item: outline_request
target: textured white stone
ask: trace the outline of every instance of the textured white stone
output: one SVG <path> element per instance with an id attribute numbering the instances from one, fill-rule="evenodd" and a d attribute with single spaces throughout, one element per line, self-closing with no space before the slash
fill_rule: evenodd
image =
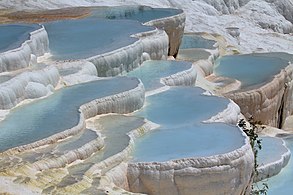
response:
<path id="1" fill-rule="evenodd" d="M 90 62 L 83 60 L 77 60 L 79 61 L 69 62 L 65 62 L 57 63 L 56 65 L 59 71 L 65 70 L 76 69 L 78 71 L 72 74 L 64 75 L 60 75 L 62 80 L 61 83 L 66 86 L 76 85 L 77 84 L 85 82 L 93 81 L 98 79 L 97 74 L 97 70 L 95 66 L 95 65 Z"/>
<path id="2" fill-rule="evenodd" d="M 225 110 L 221 112 L 216 115 L 205 121 L 202 121 L 207 123 L 220 122 L 235 125 L 239 121 L 240 117 L 240 109 L 238 105 L 234 102 L 230 100 L 230 102 Z"/>
<path id="3" fill-rule="evenodd" d="M 179 46 L 180 46 L 182 37 L 184 32 L 185 22 L 185 14 L 183 11 L 183 13 L 173 16 L 163 18 L 154 20 L 144 23 L 145 25 L 154 26 L 158 28 L 158 29 L 162 29 L 168 34 L 169 40 L 169 51 L 168 55 L 171 56 L 176 56 L 178 52 Z"/>
<path id="4" fill-rule="evenodd" d="M 175 74 L 171 75 L 167 77 L 161 78 L 160 81 L 162 83 L 169 86 L 193 86 L 195 85 L 197 73 L 194 67 L 192 66 L 191 68 L 185 71 L 179 72 Z"/>
<path id="5" fill-rule="evenodd" d="M 44 27 L 42 25 L 41 28 L 37 30 L 30 33 L 30 38 L 22 43 L 22 45 L 18 48 L 4 52 L 0 53 L 0 72 L 15 70 L 27 67 L 31 64 L 30 63 L 34 64 L 36 60 L 34 56 L 40 56 L 49 51 L 49 42 L 47 33 Z"/>
<path id="6" fill-rule="evenodd" d="M 130 191 L 151 194 L 168 194 L 172 195 L 185 194 L 192 194 L 195 192 L 199 192 L 202 194 L 244 194 L 251 181 L 251 176 L 253 168 L 253 155 L 248 138 L 246 137 L 244 146 L 228 153 L 207 157 L 190 158 L 175 160 L 164 162 L 147 162 L 129 163 L 127 175 Z"/>
<path id="7" fill-rule="evenodd" d="M 146 58 L 146 53 L 150 59 L 155 60 L 165 59 L 168 53 L 168 35 L 164 31 L 156 29 L 148 32 L 139 33 L 133 36 L 139 39 L 132 44 L 118 49 L 113 51 L 102 54 L 88 58 L 87 60 L 95 65 L 97 69 L 98 76 L 114 76 L 126 72 L 130 71 L 139 66 Z"/>
<path id="8" fill-rule="evenodd" d="M 5 82 L 0 84 L 0 109 L 10 109 L 23 100 L 29 98 L 35 98 L 42 97 L 48 94 L 57 84 L 59 80 L 59 74 L 57 69 L 53 66 L 49 66 L 41 70 L 37 70 L 29 72 L 30 71 L 24 72 Z"/>
<path id="9" fill-rule="evenodd" d="M 285 121 L 286 117 L 292 114 L 292 93 L 293 83 L 292 79 L 293 75 L 293 68 L 292 64 L 290 64 L 278 74 L 274 76 L 272 80 L 266 84 L 258 88 L 250 90 L 245 91 L 235 92 L 224 94 L 225 97 L 227 97 L 237 103 L 241 109 L 241 112 L 248 118 L 253 115 L 255 121 L 260 121 L 264 124 L 269 125 L 275 127 L 279 127 L 283 125 Z"/>

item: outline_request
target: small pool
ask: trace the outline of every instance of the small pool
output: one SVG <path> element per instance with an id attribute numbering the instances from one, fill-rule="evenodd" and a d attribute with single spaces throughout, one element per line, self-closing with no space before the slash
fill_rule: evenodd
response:
<path id="1" fill-rule="evenodd" d="M 150 162 L 155 161 L 160 162 L 182 158 L 203 157 L 221 154 L 229 152 L 241 147 L 244 143 L 244 138 L 240 132 L 235 126 L 232 126 L 221 123 L 209 124 L 199 124 L 189 125 L 173 128 L 160 128 L 150 133 L 138 141 L 135 148 L 134 159 L 135 162 Z"/>
<path id="2" fill-rule="evenodd" d="M 143 118 L 130 116 L 116 115 L 106 115 L 96 120 L 95 123 L 99 124 L 97 128 L 101 130 L 101 134 L 105 137 L 104 142 L 105 140 L 105 145 L 103 149 L 97 152 L 90 157 L 86 159 L 82 164 L 73 165 L 68 168 L 69 175 L 63 178 L 61 182 L 58 185 L 58 187 L 62 187 L 66 186 L 71 185 L 82 179 L 85 173 L 89 168 L 95 164 L 104 160 L 120 152 L 126 148 L 129 144 L 130 139 L 127 134 L 128 133 L 133 130 L 140 127 L 145 123 Z"/>
<path id="3" fill-rule="evenodd" d="M 34 31 L 40 28 L 40 25 L 34 24 L 7 24 L 3 25 L 0 25 L 0 53 L 20 47 L 23 42 L 29 39 L 30 35 L 30 32 Z"/>
<path id="4" fill-rule="evenodd" d="M 167 8 L 153 8 L 145 6 L 118 6 L 116 7 L 97 7 L 92 9 L 92 13 L 90 17 L 95 18 L 116 19 L 120 19 L 135 20 L 140 22 L 143 23 L 153 20 L 172 16 L 182 13 L 183 11 L 179 9 Z"/>
<path id="5" fill-rule="evenodd" d="M 271 178 L 266 182 L 265 180 L 265 184 L 266 183 L 268 183 L 269 187 L 268 194 L 271 195 L 292 194 L 293 190 L 293 167 L 292 156 L 287 166 L 284 168 L 282 170 L 279 174 Z M 285 139 L 286 145 L 290 150 L 292 153 L 293 149 L 293 138 L 292 136 L 290 137 Z"/>
<path id="6" fill-rule="evenodd" d="M 58 60 L 66 60 L 70 59 L 72 60 L 89 58 L 90 57 L 112 51 L 131 44 L 135 42 L 138 39 L 130 37 L 133 34 L 149 31 L 154 29 L 154 27 L 144 26 L 137 21 L 129 20 L 112 20 L 88 18 L 83 19 L 73 20 L 63 20 L 44 24 L 49 36 L 50 48 L 51 54 L 53 55 L 53 59 Z"/>
<path id="7" fill-rule="evenodd" d="M 22 106 L 12 110 L 10 114 L 0 124 L 0 151 L 3 151 L 7 149 L 26 144 L 42 139 L 70 128 L 78 124 L 79 118 L 79 112 L 78 110 L 80 106 L 92 100 L 119 93 L 135 88 L 138 84 L 139 80 L 135 78 L 117 77 L 116 78 L 106 79 L 90 82 L 69 87 L 60 90 L 47 98 L 33 102 L 33 103 Z"/>
<path id="8" fill-rule="evenodd" d="M 180 47 L 180 49 L 185 49 L 200 48 L 211 49 L 215 49 L 214 44 L 217 42 L 215 41 L 206 39 L 201 36 L 197 34 L 192 34 L 193 33 L 189 34 L 184 34 L 182 40 Z"/>
<path id="9" fill-rule="evenodd" d="M 203 89 L 196 87 L 193 88 L 189 87 L 172 87 L 170 90 L 147 97 L 146 100 L 147 106 L 135 113 L 138 116 L 144 117 L 153 122 L 161 125 L 169 127 L 173 127 L 190 124 L 194 124 L 206 120 L 227 108 L 228 103 L 229 105 L 229 100 L 224 98 L 214 96 L 210 96 L 202 95 L 205 91 Z"/>
<path id="10" fill-rule="evenodd" d="M 280 159 L 281 159 L 282 155 L 283 154 L 287 152 L 289 150 L 285 147 L 284 147 L 282 139 L 271 137 L 260 137 L 261 141 L 262 148 L 258 153 L 258 162 L 259 166 L 264 165 L 269 163 L 274 162 Z"/>
<path id="11" fill-rule="evenodd" d="M 180 72 L 190 69 L 192 66 L 192 64 L 187 62 L 179 61 L 166 61 L 160 60 L 162 61 L 157 61 L 153 60 L 155 61 L 147 61 L 145 62 L 139 67 L 134 70 L 127 73 L 127 76 L 136 77 L 140 79 L 144 85 L 147 92 L 148 91 L 153 90 L 163 86 L 163 84 L 159 82 L 161 78 L 169 76 L 174 74 Z"/>
<path id="12" fill-rule="evenodd" d="M 207 60 L 211 55 L 211 53 L 206 51 L 203 49 L 180 49 L 176 58 L 180 60 L 192 61 L 192 62 L 200 60 Z"/>
<path id="13" fill-rule="evenodd" d="M 260 55 L 256 54 L 238 55 L 228 56 L 221 57 L 216 63 L 214 71 L 217 76 L 227 77 L 239 80 L 242 88 L 250 87 L 258 85 L 262 85 L 266 83 L 273 78 L 273 76 L 277 74 L 284 68 L 288 65 L 288 60 L 281 58 L 273 57 L 269 54 L 264 54 Z"/>
<path id="14" fill-rule="evenodd" d="M 135 148 L 134 161 L 139 162 L 144 161 L 165 161 L 187 157 L 198 157 L 214 155 L 229 152 L 241 147 L 244 143 L 244 137 L 239 129 L 235 126 L 231 126 L 220 123 L 205 124 L 201 122 L 206 120 L 222 111 L 227 107 L 229 100 L 218 97 L 201 95 L 205 91 L 196 87 L 192 88 L 188 87 L 172 87 L 171 89 L 164 92 L 147 97 L 146 106 L 134 115 L 145 117 L 147 119 L 160 125 L 161 127 L 145 136 L 138 141 Z"/>

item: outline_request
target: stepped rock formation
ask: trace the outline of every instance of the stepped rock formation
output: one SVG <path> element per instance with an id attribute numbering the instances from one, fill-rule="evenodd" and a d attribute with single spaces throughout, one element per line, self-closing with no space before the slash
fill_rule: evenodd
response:
<path id="1" fill-rule="evenodd" d="M 244 194 L 245 191 L 250 182 L 253 165 L 253 156 L 248 139 L 246 139 L 245 145 L 240 148 L 229 153 L 202 158 L 189 158 L 164 162 L 134 163 L 129 163 L 127 177 L 128 177 L 129 189 L 133 192 L 138 192 L 150 194 L 170 194 L 174 195 L 181 194 L 191 194 L 196 191 L 199 191 L 205 194 Z"/>
<path id="2" fill-rule="evenodd" d="M 95 65 L 97 69 L 98 76 L 114 76 L 122 73 L 126 71 L 129 71 L 139 66 L 144 60 L 151 59 L 157 59 L 157 60 L 166 58 L 168 53 L 167 48 L 168 50 L 168 38 L 167 34 L 163 31 L 157 29 L 152 31 L 151 31 L 134 35 L 136 37 L 140 39 L 132 44 L 122 48 L 103 54 L 91 57 L 86 59 Z"/>
<path id="3" fill-rule="evenodd" d="M 83 105 L 79 108 L 80 114 L 79 121 L 77 125 L 69 129 L 62 131 L 64 132 L 57 133 L 51 136 L 33 143 L 12 148 L 3 152 L 5 154 L 16 154 L 23 151 L 28 150 L 49 144 L 55 143 L 60 140 L 64 139 L 77 134 L 85 129 L 85 119 L 87 119 L 101 114 L 114 113 L 124 114 L 132 112 L 142 107 L 144 103 L 145 96 L 145 92 L 143 84 L 139 80 L 136 87 L 128 91 L 109 96 L 94 100 Z"/>
<path id="4" fill-rule="evenodd" d="M 47 33 L 44 27 L 40 25 L 40 28 L 30 33 L 30 37 L 29 39 L 24 41 L 20 47 L 15 49 L 6 51 L 2 53 L 0 53 L 0 72 L 15 70 L 28 67 L 30 63 L 34 63 L 35 57 L 41 56 L 45 54 L 45 53 L 49 51 L 49 42 Z"/>
<path id="5" fill-rule="evenodd" d="M 195 84 L 197 76 L 197 73 L 194 67 L 192 66 L 191 68 L 185 71 L 179 72 L 175 74 L 160 79 L 160 82 L 167 86 L 192 86 Z"/>
<path id="6" fill-rule="evenodd" d="M 20 102 L 25 99 L 30 99 L 42 97 L 53 91 L 59 80 L 59 73 L 55 66 L 50 66 L 41 70 L 37 70 L 29 72 L 24 72 L 9 80 L 5 82 L 0 84 L 0 109 L 9 109 L 13 107 Z"/>
<path id="7" fill-rule="evenodd" d="M 247 118 L 253 116 L 255 121 L 260 121 L 264 124 L 276 127 L 282 127 L 285 121 L 286 117 L 292 114 L 292 100 L 293 80 L 292 76 L 293 72 L 293 66 L 290 64 L 278 74 L 274 76 L 272 80 L 266 84 L 258 88 L 246 91 L 235 92 L 235 91 L 224 94 L 224 96 L 231 99 L 237 103 L 241 109 L 241 111 Z"/>
<path id="8" fill-rule="evenodd" d="M 62 81 L 65 86 L 69 86 L 77 84 L 94 80 L 98 79 L 97 74 L 97 70 L 95 66 L 95 65 L 90 62 L 83 60 L 77 60 L 79 61 L 69 62 L 65 62 L 57 63 L 56 66 L 59 72 Z"/>
<path id="9" fill-rule="evenodd" d="M 163 29 L 168 35 L 169 39 L 169 48 L 168 55 L 176 57 L 177 54 L 180 46 L 182 37 L 184 32 L 185 22 L 185 15 L 183 11 L 182 13 L 174 16 L 172 16 L 165 18 L 153 20 L 146 23 L 144 24 L 147 25 L 154 26 L 159 29 Z"/>

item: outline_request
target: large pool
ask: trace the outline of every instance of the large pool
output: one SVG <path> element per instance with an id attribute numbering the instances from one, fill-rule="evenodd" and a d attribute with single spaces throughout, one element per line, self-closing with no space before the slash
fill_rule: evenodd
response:
<path id="1" fill-rule="evenodd" d="M 145 107 L 135 114 L 143 117 L 160 125 L 160 128 L 147 135 L 136 143 L 134 157 L 134 161 L 139 162 L 144 161 L 165 161 L 187 157 L 198 157 L 214 155 L 229 152 L 241 147 L 244 143 L 244 137 L 240 131 L 236 126 L 230 126 L 226 124 L 219 123 L 205 124 L 201 122 L 206 120 L 222 111 L 227 107 L 229 100 L 218 97 L 201 95 L 204 91 L 200 88 L 180 87 L 172 87 L 171 89 L 164 92 L 147 97 L 146 101 L 147 103 Z"/>
<path id="2" fill-rule="evenodd" d="M 139 82 L 137 78 L 117 77 L 116 78 L 106 79 L 85 83 L 62 89 L 45 99 L 39 100 L 32 103 L 17 108 L 11 111 L 11 112 L 0 124 L 0 151 L 3 151 L 7 149 L 26 144 L 42 139 L 75 126 L 79 120 L 79 112 L 78 110 L 80 106 L 92 100 L 127 91 L 136 87 Z"/>
<path id="3" fill-rule="evenodd" d="M 106 53 L 131 44 L 138 39 L 129 36 L 137 33 L 149 31 L 154 29 L 154 27 L 146 26 L 142 25 L 142 23 L 152 20 L 172 16 L 183 12 L 182 10 L 167 8 L 153 8 L 142 6 L 123 6 L 119 7 L 97 7 L 91 8 L 91 13 L 87 18 L 72 20 L 63 20 L 44 24 L 49 36 L 51 54 L 53 54 L 53 58 L 57 60 L 80 59 L 88 58 L 96 55 Z"/>
<path id="4" fill-rule="evenodd" d="M 10 50 L 15 49 L 21 46 L 21 45 L 24 41 L 29 39 L 30 35 L 30 32 L 34 31 L 40 28 L 40 26 L 36 24 L 7 24 L 3 25 L 0 25 L 0 52 L 4 52 Z"/>
<path id="5" fill-rule="evenodd" d="M 256 85 L 261 85 L 266 83 L 273 78 L 273 76 L 277 74 L 284 68 L 288 65 L 288 59 L 284 58 L 270 57 L 274 54 L 260 54 L 262 55 L 254 54 L 249 54 L 245 55 L 241 55 L 225 56 L 220 58 L 217 62 L 214 71 L 217 76 L 227 77 L 239 80 L 242 88 L 255 86 Z"/>
<path id="6" fill-rule="evenodd" d="M 83 59 L 91 57 L 100 54 L 112 51 L 117 49 L 134 43 L 137 39 L 129 36 L 141 32 L 149 31 L 155 29 L 152 27 L 144 26 L 137 21 L 127 20 L 107 20 L 103 19 L 85 18 L 87 19 L 71 20 L 65 20 L 48 23 L 44 24 L 49 36 L 50 48 L 51 53 L 54 59 L 58 60 L 75 59 Z"/>
<path id="7" fill-rule="evenodd" d="M 192 64 L 187 62 L 179 61 L 166 61 L 160 60 L 162 61 L 157 61 L 153 60 L 155 61 L 147 61 L 143 63 L 140 67 L 135 69 L 135 70 L 128 72 L 127 75 L 128 76 L 136 77 L 140 79 L 144 85 L 147 92 L 148 91 L 153 90 L 163 86 L 163 84 L 159 82 L 161 78 L 169 76 L 174 74 L 180 72 L 190 69 L 192 66 Z"/>

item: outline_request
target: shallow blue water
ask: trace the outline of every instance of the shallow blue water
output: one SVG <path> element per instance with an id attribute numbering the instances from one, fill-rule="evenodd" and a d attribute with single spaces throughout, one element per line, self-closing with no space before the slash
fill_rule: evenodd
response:
<path id="1" fill-rule="evenodd" d="M 164 161 L 186 157 L 203 156 L 208 156 L 228 152 L 233 150 L 242 146 L 244 142 L 244 138 L 236 126 L 230 126 L 222 123 L 204 124 L 200 121 L 206 120 L 226 108 L 229 102 L 227 99 L 213 96 L 202 96 L 203 90 L 199 88 L 181 87 L 172 87 L 170 90 L 147 97 L 147 104 L 143 109 L 136 113 L 136 115 L 145 117 L 147 119 L 160 125 L 160 128 L 142 138 L 136 145 L 134 155 L 134 161 Z"/>
<path id="2" fill-rule="evenodd" d="M 280 70 L 288 65 L 288 60 L 284 59 L 266 56 L 264 53 L 261 57 L 260 55 L 249 54 L 247 55 L 243 55 L 225 56 L 219 59 L 215 68 L 215 75 L 233 78 L 239 80 L 242 84 L 242 88 L 249 87 L 256 85 L 260 85 L 265 83 L 272 79 L 274 75 L 279 74 Z"/>
<path id="3" fill-rule="evenodd" d="M 147 97 L 146 101 L 147 105 L 141 110 L 136 113 L 136 115 L 144 117 L 151 121 L 166 127 L 172 127 L 184 125 L 189 124 L 194 124 L 200 121 L 206 120 L 217 113 L 223 111 L 227 106 L 230 100 L 214 96 L 210 96 L 202 95 L 204 91 L 203 89 L 197 87 L 193 88 L 187 87 L 172 87 L 170 90 L 157 94 Z"/>
<path id="4" fill-rule="evenodd" d="M 101 126 L 101 132 L 104 137 L 105 135 L 105 147 L 103 151 L 101 151 L 102 155 L 97 153 L 97 156 L 93 155 L 92 158 L 87 159 L 85 162 L 92 162 L 96 163 L 100 161 L 104 160 L 120 152 L 126 148 L 129 144 L 129 139 L 130 139 L 127 133 L 142 126 L 145 122 L 144 123 L 144 118 L 138 117 L 119 115 L 108 115 L 100 118 L 95 122 L 98 122 Z"/>
<path id="5" fill-rule="evenodd" d="M 212 40 L 205 39 L 202 37 L 198 35 L 194 34 L 184 34 L 182 40 L 180 47 L 180 49 L 184 49 L 199 48 L 212 49 L 216 49 L 213 46 L 216 42 Z"/>
<path id="6" fill-rule="evenodd" d="M 86 19 L 72 20 L 65 20 L 54 22 L 44 24 L 46 29 L 48 33 L 50 44 L 50 49 L 54 59 L 60 60 L 71 59 L 79 59 L 92 57 L 92 56 L 108 52 L 134 43 L 138 39 L 130 37 L 130 35 L 151 30 L 155 28 L 152 27 L 144 26 L 137 21 L 125 20 L 111 20 L 87 18 Z"/>
<path id="7" fill-rule="evenodd" d="M 95 18 L 117 19 L 122 19 L 135 20 L 143 23 L 147 22 L 151 20 L 158 19 L 175 15 L 182 13 L 182 10 L 169 8 L 154 8 L 143 6 L 121 6 L 119 7 L 98 7 L 93 9 L 92 14 L 90 17 Z"/>
<path id="8" fill-rule="evenodd" d="M 77 149 L 94 140 L 98 137 L 97 133 L 91 130 L 87 129 L 85 129 L 81 134 L 74 137 L 73 138 L 73 139 L 66 142 L 62 142 L 59 144 L 58 145 L 56 149 L 57 149 L 57 153 L 58 152 L 64 153 L 72 150 Z"/>
<path id="9" fill-rule="evenodd" d="M 292 194 L 293 190 L 293 165 L 292 156 L 287 166 L 284 168 L 282 170 L 279 174 L 269 179 L 267 182 L 269 186 L 268 194 L 271 195 L 287 195 Z M 293 137 L 285 139 L 286 145 L 290 150 L 292 153 L 293 149 Z"/>
<path id="10" fill-rule="evenodd" d="M 160 128 L 152 132 L 137 142 L 135 149 L 134 160 L 135 162 L 166 161 L 176 159 L 192 157 L 199 157 L 210 156 L 225 153 L 241 147 L 244 142 L 244 138 L 236 128 L 236 127 L 220 123 L 213 124 L 198 124 L 183 126 L 175 128 Z"/>
<path id="11" fill-rule="evenodd" d="M 130 138 L 127 135 L 130 131 L 140 127 L 145 123 L 143 118 L 135 117 L 131 116 L 117 115 L 106 115 L 96 120 L 95 123 L 98 123 L 101 131 L 102 136 L 105 137 L 104 142 L 105 146 L 102 150 L 98 151 L 90 157 L 86 159 L 83 163 L 68 167 L 68 170 L 70 174 L 62 179 L 58 186 L 64 186 L 71 185 L 83 179 L 84 174 L 92 165 L 102 161 L 120 152 L 128 147 Z"/>
<path id="12" fill-rule="evenodd" d="M 179 61 L 165 61 L 161 60 L 163 61 L 147 61 L 143 63 L 140 67 L 134 70 L 127 73 L 127 76 L 137 77 L 141 80 L 145 87 L 146 91 L 154 90 L 155 89 L 163 86 L 164 85 L 160 83 L 160 79 L 182 71 L 190 69 L 192 66 L 192 64 L 187 62 Z"/>
<path id="13" fill-rule="evenodd" d="M 260 137 L 261 141 L 262 148 L 258 153 L 258 164 L 261 165 L 270 163 L 280 159 L 282 155 L 283 154 L 288 151 L 287 150 L 283 145 L 283 143 L 282 139 L 271 137 Z"/>
<path id="14" fill-rule="evenodd" d="M 79 119 L 79 115 L 78 110 L 81 105 L 95 99 L 111 95 L 135 88 L 138 84 L 137 78 L 118 77 L 117 78 L 107 79 L 90 82 L 69 87 L 62 89 L 45 99 L 39 100 L 29 104 L 16 108 L 8 115 L 6 119 L 0 122 L 0 151 L 2 151 L 14 147 L 30 143 L 47 137 L 72 127 L 78 123 Z"/>
<path id="15" fill-rule="evenodd" d="M 36 30 L 40 28 L 40 26 L 35 24 L 6 24 L 4 25 L 0 25 L 0 52 L 4 52 L 8 50 L 14 49 L 20 47 L 23 42 L 28 39 L 29 39 L 30 34 L 29 33 Z"/>

